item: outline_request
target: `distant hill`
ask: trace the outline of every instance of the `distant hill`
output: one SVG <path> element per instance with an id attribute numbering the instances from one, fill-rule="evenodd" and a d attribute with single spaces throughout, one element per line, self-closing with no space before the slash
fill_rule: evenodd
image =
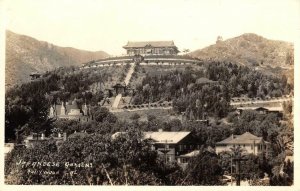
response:
<path id="1" fill-rule="evenodd" d="M 260 68 L 271 67 L 273 68 L 280 67 L 288 69 L 293 67 L 293 57 L 294 47 L 292 43 L 282 41 L 272 40 L 267 39 L 252 33 L 247 33 L 240 36 L 223 41 L 220 37 L 215 44 L 189 53 L 191 56 L 199 58 L 203 60 L 218 61 L 225 61 L 248 66 L 254 66 Z"/>
<path id="2" fill-rule="evenodd" d="M 88 61 L 93 60 L 104 58 L 109 56 L 106 52 L 100 51 L 96 51 L 96 52 L 81 50 L 69 47 L 60 47 L 44 41 L 40 41 L 35 39 L 28 36 L 22 35 L 17 34 L 10 31 L 6 31 L 6 54 L 5 83 L 6 87 L 30 81 L 30 76 L 29 76 L 32 72 L 36 72 L 43 73 L 54 69 L 60 67 L 75 66 L 79 66 L 83 63 Z"/>

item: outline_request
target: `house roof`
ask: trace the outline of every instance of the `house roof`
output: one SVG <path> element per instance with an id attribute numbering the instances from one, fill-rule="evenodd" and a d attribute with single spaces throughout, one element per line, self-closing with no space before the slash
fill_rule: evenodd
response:
<path id="1" fill-rule="evenodd" d="M 200 153 L 200 150 L 195 150 L 193 151 L 183 155 L 180 155 L 180 157 L 187 157 L 188 158 L 196 156 Z"/>
<path id="2" fill-rule="evenodd" d="M 151 139 L 155 141 L 157 143 L 162 143 L 175 144 L 179 142 L 188 135 L 191 133 L 189 132 L 169 132 L 164 131 L 160 132 L 144 132 L 144 138 L 147 139 Z"/>
<path id="3" fill-rule="evenodd" d="M 217 145 L 224 144 L 253 144 L 254 140 L 257 143 L 259 143 L 263 141 L 262 137 L 258 137 L 248 132 L 245 133 L 241 135 L 235 135 L 231 136 L 224 140 L 217 143 L 216 143 Z"/>
<path id="4" fill-rule="evenodd" d="M 239 107 L 236 109 L 241 110 L 258 110 L 256 111 L 261 110 L 276 111 L 280 112 L 283 111 L 283 108 L 281 107 Z"/>
<path id="5" fill-rule="evenodd" d="M 66 114 L 67 114 L 69 113 L 71 109 L 77 109 L 81 110 L 80 109 L 76 101 L 73 101 L 71 105 L 67 104 L 65 104 Z M 58 116 L 61 115 L 61 109 L 62 105 L 55 105 L 54 107 L 53 105 L 54 111 Z"/>
<path id="6" fill-rule="evenodd" d="M 171 144 L 175 144 L 179 142 L 188 135 L 191 133 L 189 132 L 169 132 L 163 131 L 161 132 L 143 132 L 144 136 L 144 139 L 150 139 L 154 141 L 155 143 L 159 143 L 166 144 L 166 143 Z M 125 133 L 126 132 L 117 132 L 112 135 L 112 139 L 114 139 L 118 136 Z"/>
<path id="7" fill-rule="evenodd" d="M 126 44 L 128 45 L 123 46 L 123 48 L 140 48 L 148 46 L 146 45 L 150 46 L 149 45 L 153 47 L 176 47 L 173 41 L 146 41 L 134 42 L 130 41 Z"/>
<path id="8" fill-rule="evenodd" d="M 200 78 L 196 80 L 196 84 L 202 84 L 213 83 L 217 83 L 217 81 L 213 81 L 207 78 L 201 77 L 203 78 Z"/>

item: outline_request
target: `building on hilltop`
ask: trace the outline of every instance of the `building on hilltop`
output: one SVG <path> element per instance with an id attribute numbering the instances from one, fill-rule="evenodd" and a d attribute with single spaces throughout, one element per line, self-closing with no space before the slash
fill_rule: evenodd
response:
<path id="1" fill-rule="evenodd" d="M 131 42 L 129 41 L 123 48 L 127 50 L 127 55 L 133 56 L 134 55 L 143 55 L 141 56 L 150 55 L 177 55 L 178 51 L 179 52 L 173 41 L 151 41 L 135 42 Z"/>
<path id="2" fill-rule="evenodd" d="M 269 151 L 270 143 L 266 141 L 264 141 L 262 137 L 258 137 L 248 132 L 245 133 L 241 135 L 232 135 L 224 140 L 216 143 L 216 152 L 217 154 L 225 151 L 231 151 L 231 148 L 239 146 L 240 147 L 246 152 L 249 154 L 252 154 L 257 155 L 262 153 L 266 153 Z"/>
<path id="3" fill-rule="evenodd" d="M 76 100 L 77 99 L 73 100 L 71 104 L 70 104 L 67 102 L 62 102 L 61 104 L 57 105 L 53 105 L 50 107 L 49 116 L 50 118 L 65 119 L 75 120 L 82 121 L 89 121 L 91 117 L 90 112 L 90 107 L 85 104 L 83 105 L 81 109 L 79 107 Z"/>

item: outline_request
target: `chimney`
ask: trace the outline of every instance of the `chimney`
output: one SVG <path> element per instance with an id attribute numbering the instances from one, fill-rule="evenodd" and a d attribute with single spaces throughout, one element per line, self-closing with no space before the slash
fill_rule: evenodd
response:
<path id="1" fill-rule="evenodd" d="M 163 129 L 159 128 L 161 129 L 158 129 L 158 132 L 163 132 Z"/>
<path id="2" fill-rule="evenodd" d="M 234 139 L 234 135 L 233 134 L 231 135 L 232 139 Z"/>

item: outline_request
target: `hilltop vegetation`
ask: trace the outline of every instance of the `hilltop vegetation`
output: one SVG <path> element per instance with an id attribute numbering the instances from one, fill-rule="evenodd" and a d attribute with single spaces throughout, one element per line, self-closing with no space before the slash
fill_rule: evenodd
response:
<path id="1" fill-rule="evenodd" d="M 230 62 L 242 65 L 249 66 L 258 66 L 263 68 L 267 66 L 276 67 L 292 67 L 294 63 L 294 48 L 292 43 L 281 41 L 271 40 L 267 39 L 255 34 L 249 33 L 240 36 L 223 41 L 219 41 L 215 44 L 202 49 L 193 51 L 189 55 L 205 60 L 213 61 Z"/>
<path id="2" fill-rule="evenodd" d="M 136 85 L 137 92 L 133 98 L 133 104 L 138 104 L 165 101 L 172 101 L 174 108 L 178 113 L 185 112 L 188 117 L 192 119 L 205 115 L 212 115 L 220 117 L 226 116 L 229 110 L 229 102 L 232 97 L 240 97 L 244 96 L 252 98 L 257 97 L 263 98 L 268 97 L 279 97 L 291 93 L 293 89 L 292 85 L 287 83 L 287 76 L 280 77 L 265 75 L 262 73 L 251 69 L 245 66 L 240 66 L 230 63 L 218 63 L 214 62 L 205 64 L 202 68 L 194 69 L 191 67 L 187 67 L 183 70 L 175 70 L 157 74 L 153 73 L 146 73 L 141 83 Z"/>

